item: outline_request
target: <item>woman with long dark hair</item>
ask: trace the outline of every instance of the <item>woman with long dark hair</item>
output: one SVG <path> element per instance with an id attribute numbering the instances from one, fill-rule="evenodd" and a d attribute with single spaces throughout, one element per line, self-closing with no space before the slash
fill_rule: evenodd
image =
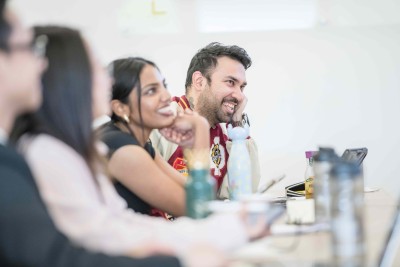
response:
<path id="1" fill-rule="evenodd" d="M 189 249 L 200 243 L 214 246 L 223 250 L 229 250 L 245 243 L 248 238 L 253 238 L 263 233 L 263 229 L 256 229 L 248 224 L 237 214 L 213 216 L 203 221 L 194 221 L 187 219 L 178 219 L 174 224 L 164 220 L 135 213 L 128 209 L 126 203 L 117 193 L 108 177 L 97 152 L 96 140 L 91 130 L 91 124 L 93 119 L 109 111 L 110 80 L 78 32 L 71 29 L 59 27 L 35 27 L 36 35 L 44 35 L 48 40 L 46 55 L 50 64 L 43 77 L 43 103 L 39 111 L 29 115 L 19 121 L 16 126 L 15 136 L 22 136 L 19 141 L 19 147 L 31 167 L 42 197 L 57 227 L 72 241 L 90 250 L 102 252 L 113 255 L 147 255 L 165 251 L 184 257 Z M 185 134 L 178 131 L 182 139 Z"/>
<path id="2" fill-rule="evenodd" d="M 132 57 L 113 61 L 110 65 L 114 80 L 111 105 L 112 109 L 111 121 L 100 129 L 101 137 L 110 149 L 109 171 L 116 181 L 115 185 L 118 192 L 127 202 L 129 207 L 138 212 L 151 215 L 152 206 L 175 216 L 182 216 L 185 212 L 185 194 L 183 186 L 186 180 L 184 176 L 171 167 L 159 154 L 155 152 L 149 140 L 149 135 L 153 129 L 162 129 L 166 135 L 180 143 L 183 147 L 197 151 L 207 151 L 209 144 L 209 126 L 207 121 L 202 117 L 192 112 L 176 116 L 171 105 L 171 96 L 166 88 L 166 83 L 157 66 L 151 61 L 138 57 Z"/>

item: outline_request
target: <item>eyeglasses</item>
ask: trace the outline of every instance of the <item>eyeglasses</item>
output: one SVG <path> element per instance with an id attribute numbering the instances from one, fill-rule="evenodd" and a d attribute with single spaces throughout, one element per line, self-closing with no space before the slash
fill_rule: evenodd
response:
<path id="1" fill-rule="evenodd" d="M 8 49 L 11 51 L 30 51 L 36 56 L 41 58 L 45 57 L 46 52 L 46 48 L 48 41 L 48 37 L 45 35 L 38 35 L 31 43 L 23 44 L 16 44 L 10 45 Z"/>

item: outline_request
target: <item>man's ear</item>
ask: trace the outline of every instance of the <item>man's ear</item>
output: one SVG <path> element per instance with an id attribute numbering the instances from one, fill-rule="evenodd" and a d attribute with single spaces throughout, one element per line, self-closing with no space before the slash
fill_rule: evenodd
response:
<path id="1" fill-rule="evenodd" d="M 192 75 L 192 88 L 199 92 L 204 90 L 202 89 L 204 89 L 206 84 L 207 84 L 207 80 L 200 71 L 195 71 Z"/>
<path id="2" fill-rule="evenodd" d="M 130 114 L 130 110 L 128 106 L 128 105 L 122 103 L 121 101 L 115 99 L 111 101 L 111 106 L 112 112 L 118 116 L 118 117 L 122 118 L 125 116 L 129 116 Z"/>

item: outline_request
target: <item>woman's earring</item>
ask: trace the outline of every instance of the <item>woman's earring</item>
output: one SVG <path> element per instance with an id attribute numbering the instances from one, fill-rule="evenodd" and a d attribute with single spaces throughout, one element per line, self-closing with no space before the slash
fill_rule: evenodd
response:
<path id="1" fill-rule="evenodd" d="M 128 115 L 124 114 L 126 115 L 123 115 L 123 118 L 127 124 L 128 123 L 130 122 L 129 119 Z"/>

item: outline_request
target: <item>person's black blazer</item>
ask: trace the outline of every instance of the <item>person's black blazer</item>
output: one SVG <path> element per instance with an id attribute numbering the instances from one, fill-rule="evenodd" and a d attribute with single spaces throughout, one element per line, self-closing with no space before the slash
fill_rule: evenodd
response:
<path id="1" fill-rule="evenodd" d="M 55 267 L 131 267 L 176 267 L 181 266 L 177 258 L 166 256 L 156 256 L 139 259 L 135 259 L 124 257 L 111 257 L 101 254 L 92 253 L 71 244 L 66 237 L 57 230 L 50 217 L 40 196 L 28 166 L 22 157 L 11 148 L 0 145 L 0 266 Z"/>

